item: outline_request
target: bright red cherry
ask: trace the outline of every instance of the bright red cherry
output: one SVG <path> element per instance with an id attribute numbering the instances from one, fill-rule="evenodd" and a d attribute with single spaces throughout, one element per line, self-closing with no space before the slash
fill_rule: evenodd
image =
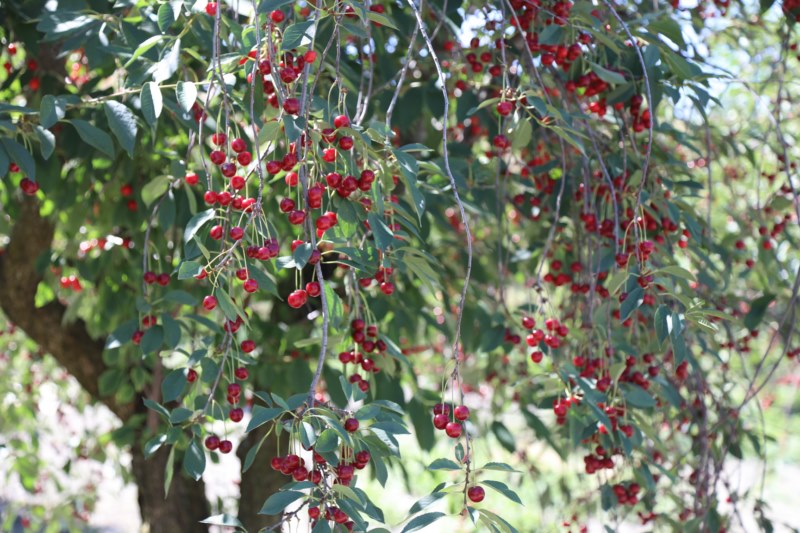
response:
<path id="1" fill-rule="evenodd" d="M 508 116 L 513 110 L 513 103 L 509 101 L 502 101 L 497 104 L 497 112 L 502 116 Z"/>
<path id="2" fill-rule="evenodd" d="M 435 428 L 441 430 L 446 428 L 448 424 L 449 420 L 448 415 L 444 414 L 436 414 L 433 419 L 433 424 Z"/>
<path id="3" fill-rule="evenodd" d="M 258 290 L 258 284 L 256 280 L 251 278 L 245 281 L 243 287 L 246 292 L 251 293 L 252 293 Z"/>
<path id="4" fill-rule="evenodd" d="M 231 141 L 231 147 L 234 152 L 239 153 L 243 152 L 246 148 L 246 142 L 242 139 L 241 138 L 237 138 Z"/>
<path id="5" fill-rule="evenodd" d="M 255 348 L 255 342 L 252 340 L 247 339 L 249 340 L 246 340 L 242 341 L 241 346 L 241 350 L 245 353 L 251 353 Z"/>
<path id="6" fill-rule="evenodd" d="M 344 426 L 345 430 L 350 433 L 353 433 L 357 431 L 359 427 L 359 421 L 353 417 L 349 418 L 345 421 Z"/>
<path id="7" fill-rule="evenodd" d="M 475 503 L 478 503 L 484 500 L 485 496 L 485 490 L 480 486 L 473 486 L 468 489 L 467 495 L 470 500 Z"/>
<path id="8" fill-rule="evenodd" d="M 218 6 L 216 2 L 210 2 L 206 4 L 205 9 L 206 13 L 210 16 L 215 16 L 217 12 L 217 8 Z"/>
<path id="9" fill-rule="evenodd" d="M 227 454 L 231 452 L 233 448 L 232 442 L 231 441 L 226 439 L 227 440 L 222 440 L 219 444 L 219 451 L 223 454 Z"/>
<path id="10" fill-rule="evenodd" d="M 249 375 L 249 371 L 244 367 L 239 367 L 235 369 L 234 373 L 236 378 L 243 381 L 248 379 Z"/>
<path id="11" fill-rule="evenodd" d="M 305 290 L 295 290 L 288 296 L 287 301 L 290 307 L 296 308 L 300 308 L 306 303 L 308 295 Z"/>
<path id="12" fill-rule="evenodd" d="M 210 311 L 216 307 L 217 305 L 217 298 L 211 295 L 209 295 L 204 298 L 203 299 L 203 307 L 206 311 Z"/>
<path id="13" fill-rule="evenodd" d="M 285 16 L 283 12 L 279 10 L 273 10 L 270 14 L 270 19 L 271 19 L 273 23 L 278 24 L 284 21 L 285 20 Z"/>
<path id="14" fill-rule="evenodd" d="M 462 433 L 462 425 L 457 422 L 450 422 L 445 426 L 445 431 L 448 436 L 455 439 L 459 437 Z"/>
<path id="15" fill-rule="evenodd" d="M 350 124 L 349 118 L 344 115 L 340 115 L 335 117 L 333 123 L 335 128 L 341 128 L 348 127 Z"/>
<path id="16" fill-rule="evenodd" d="M 290 115 L 298 115 L 300 108 L 300 104 L 298 99 L 294 98 L 289 98 L 284 101 L 283 106 L 285 112 Z"/>
<path id="17" fill-rule="evenodd" d="M 197 184 L 199 180 L 199 178 L 197 174 L 193 172 L 188 172 L 185 176 L 184 180 L 187 184 L 188 185 L 192 186 Z"/>
<path id="18" fill-rule="evenodd" d="M 469 418 L 470 414 L 469 407 L 462 405 L 460 405 L 454 408 L 454 416 L 458 421 L 463 421 Z"/>
<path id="19" fill-rule="evenodd" d="M 208 450 L 213 451 L 219 448 L 220 444 L 220 440 L 217 436 L 211 435 L 205 439 L 205 445 Z"/>
<path id="20" fill-rule="evenodd" d="M 244 413 L 243 409 L 241 408 L 235 408 L 230 411 L 229 416 L 230 420 L 237 423 L 241 421 L 243 419 Z"/>

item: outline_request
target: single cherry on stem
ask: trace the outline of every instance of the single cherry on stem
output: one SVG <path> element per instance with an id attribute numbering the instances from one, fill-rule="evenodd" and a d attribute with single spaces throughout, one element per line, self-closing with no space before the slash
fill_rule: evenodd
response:
<path id="1" fill-rule="evenodd" d="M 478 503 L 484 500 L 485 496 L 485 490 L 481 486 L 477 486 L 470 487 L 467 492 L 467 495 L 470 500 L 475 503 Z"/>

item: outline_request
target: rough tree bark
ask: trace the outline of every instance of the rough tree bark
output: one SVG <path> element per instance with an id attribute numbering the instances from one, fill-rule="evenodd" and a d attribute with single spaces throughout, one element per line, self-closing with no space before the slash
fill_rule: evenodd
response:
<path id="1" fill-rule="evenodd" d="M 286 478 L 279 472 L 273 470 L 268 463 L 270 459 L 278 448 L 277 438 L 273 432 L 264 442 L 253 466 L 242 474 L 240 488 L 243 496 L 239 503 L 238 518 L 249 531 L 257 531 L 262 528 L 276 524 L 280 517 L 262 515 L 258 514 L 266 498 L 286 482 Z M 252 432 L 241 442 L 236 452 L 243 466 L 248 452 L 253 446 L 257 446 L 266 433 L 267 426 L 262 426 Z M 284 432 L 280 448 L 285 451 L 288 447 L 288 435 Z"/>
<path id="2" fill-rule="evenodd" d="M 39 215 L 39 204 L 35 199 L 25 198 L 22 202 L 5 252 L 0 258 L 0 306 L 7 317 L 70 372 L 95 401 L 102 401 L 123 423 L 137 412 L 143 412 L 143 398 L 139 395 L 131 404 L 119 404 L 112 398 L 100 398 L 98 378 L 106 368 L 102 358 L 104 342 L 90 337 L 83 322 L 79 320 L 69 323 L 62 322 L 66 307 L 56 301 L 36 309 L 34 298 L 42 275 L 36 272 L 35 265 L 38 258 L 49 251 L 55 230 L 53 223 Z M 131 447 L 133 462 L 132 470 L 138 489 L 142 522 L 151 533 L 200 532 L 208 529 L 197 522 L 209 516 L 209 506 L 205 496 L 204 484 L 185 477 L 181 474 L 178 461 L 168 498 L 164 499 L 164 478 L 167 454 L 164 449 L 146 461 L 140 442 Z"/>

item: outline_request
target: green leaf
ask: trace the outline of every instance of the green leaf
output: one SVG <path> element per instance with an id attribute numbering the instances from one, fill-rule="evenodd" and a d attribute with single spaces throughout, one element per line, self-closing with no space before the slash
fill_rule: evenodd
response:
<path id="1" fill-rule="evenodd" d="M 491 426 L 492 431 L 495 435 L 502 446 L 509 452 L 515 452 L 516 448 L 515 440 L 513 435 L 503 423 L 499 421 L 494 421 Z"/>
<path id="2" fill-rule="evenodd" d="M 153 82 L 148 82 L 143 85 L 140 93 L 142 113 L 145 119 L 151 127 L 155 125 L 162 111 L 163 105 L 163 101 L 161 92 L 159 86 Z M 159 12 L 169 4 L 163 4 Z"/>
<path id="3" fill-rule="evenodd" d="M 176 20 L 180 17 L 181 1 L 170 1 L 161 5 L 157 13 L 158 25 L 159 28 L 162 33 L 166 32 Z"/>
<path id="4" fill-rule="evenodd" d="M 176 97 L 180 108 L 185 112 L 189 112 L 196 101 L 197 95 L 197 88 L 193 82 L 178 81 L 176 88 Z"/>
<path id="5" fill-rule="evenodd" d="M 16 141 L 9 138 L 0 138 L 0 143 L 2 143 L 6 151 L 12 162 L 16 163 L 20 168 L 24 174 L 32 180 L 35 180 L 36 172 L 36 166 L 33 158 L 26 148 Z"/>
<path id="6" fill-rule="evenodd" d="M 190 419 L 194 414 L 194 412 L 187 408 L 183 407 L 178 407 L 170 413 L 169 420 L 171 424 L 176 425 L 180 424 Z"/>
<path id="7" fill-rule="evenodd" d="M 510 472 L 519 472 L 513 468 L 509 465 L 505 463 L 495 462 L 489 462 L 478 469 L 481 470 L 488 470 Z"/>
<path id="8" fill-rule="evenodd" d="M 301 270 L 307 263 L 312 254 L 313 249 L 311 243 L 306 242 L 296 247 L 292 254 L 292 256 L 294 263 L 296 269 Z"/>
<path id="9" fill-rule="evenodd" d="M 186 473 L 196 481 L 200 479 L 206 467 L 206 457 L 203 448 L 198 439 L 193 439 L 185 453 L 183 463 L 183 468 Z"/>
<path id="10" fill-rule="evenodd" d="M 281 408 L 267 408 L 260 406 L 254 406 L 251 419 L 247 427 L 246 432 L 248 433 L 268 422 L 276 418 L 285 411 Z"/>
<path id="11" fill-rule="evenodd" d="M 202 226 L 215 217 L 215 209 L 212 208 L 194 215 L 187 224 L 184 231 L 184 242 L 187 243 L 192 240 Z"/>
<path id="12" fill-rule="evenodd" d="M 438 470 L 461 470 L 462 468 L 459 464 L 449 459 L 444 458 L 440 458 L 433 461 L 426 469 L 433 471 Z"/>
<path id="13" fill-rule="evenodd" d="M 123 68 L 129 67 L 135 60 L 155 46 L 158 42 L 162 40 L 164 36 L 162 35 L 156 35 L 147 39 L 139 44 L 131 57 L 123 66 Z"/>
<path id="14" fill-rule="evenodd" d="M 248 264 L 248 275 L 256 281 L 260 290 L 264 290 L 273 295 L 279 296 L 277 286 L 274 280 L 258 266 L 254 264 Z"/>
<path id="15" fill-rule="evenodd" d="M 367 17 L 368 19 L 381 25 L 389 27 L 398 31 L 400 31 L 391 19 L 389 19 L 386 15 L 371 11 L 367 11 Z"/>
<path id="16" fill-rule="evenodd" d="M 203 271 L 203 266 L 199 262 L 193 261 L 183 261 L 180 265 L 178 271 L 178 279 L 181 280 L 193 278 L 199 274 Z"/>
<path id="17" fill-rule="evenodd" d="M 271 515 L 276 515 L 280 514 L 292 503 L 305 496 L 304 492 L 292 491 L 282 491 L 274 494 L 266 500 L 258 514 Z"/>
<path id="18" fill-rule="evenodd" d="M 682 279 L 689 281 L 696 281 L 695 276 L 691 272 L 684 268 L 676 265 L 670 265 L 659 269 L 652 273 L 655 274 L 665 274 Z"/>
<path id="19" fill-rule="evenodd" d="M 656 401 L 650 394 L 640 387 L 636 385 L 623 387 L 623 395 L 626 402 L 634 407 L 641 408 L 650 408 L 656 406 Z"/>
<path id="20" fill-rule="evenodd" d="M 165 475 L 164 488 L 165 498 L 167 497 L 174 473 L 174 469 L 175 447 L 171 447 L 165 469 Z"/>
<path id="21" fill-rule="evenodd" d="M 607 69 L 593 62 L 589 62 L 592 68 L 599 78 L 609 83 L 614 84 L 622 84 L 626 82 L 625 77 L 618 73 Z"/>
<path id="22" fill-rule="evenodd" d="M 162 434 L 154 437 L 148 440 L 145 444 L 143 448 L 145 458 L 149 458 L 166 442 L 167 436 L 166 434 Z"/>
<path id="23" fill-rule="evenodd" d="M 239 310 L 231 298 L 225 290 L 220 287 L 216 292 L 219 305 L 228 320 L 235 321 L 239 314 Z"/>
<path id="24" fill-rule="evenodd" d="M 40 143 L 40 150 L 43 158 L 46 160 L 51 156 L 55 148 L 55 137 L 53 133 L 39 125 L 35 125 L 35 131 Z"/>
<path id="25" fill-rule="evenodd" d="M 171 184 L 171 177 L 166 175 L 158 176 L 147 183 L 142 189 L 141 194 L 143 202 L 149 207 L 153 202 L 162 196 L 168 191 Z"/>
<path id="26" fill-rule="evenodd" d="M 145 355 L 155 352 L 160 349 L 163 343 L 163 328 L 160 326 L 153 326 L 145 332 L 141 340 L 140 347 Z"/>
<path id="27" fill-rule="evenodd" d="M 373 234 L 375 238 L 376 244 L 381 251 L 386 251 L 392 244 L 394 240 L 394 237 L 391 231 L 385 223 L 382 218 L 375 213 L 368 213 L 368 221 Z"/>
<path id="28" fill-rule="evenodd" d="M 310 44 L 314 37 L 316 28 L 314 21 L 305 21 L 291 25 L 284 31 L 283 38 L 281 42 L 281 50 L 286 51 Z"/>
<path id="29" fill-rule="evenodd" d="M 262 0 L 258 6 L 258 12 L 262 14 L 270 12 L 286 5 L 293 4 L 296 0 Z"/>
<path id="30" fill-rule="evenodd" d="M 493 480 L 483 480 L 481 484 L 485 485 L 495 490 L 514 502 L 522 505 L 521 500 L 518 495 L 505 484 L 501 482 Z"/>
<path id="31" fill-rule="evenodd" d="M 115 101 L 109 101 L 104 104 L 105 112 L 108 120 L 110 129 L 128 155 L 132 158 L 135 146 L 137 133 L 138 129 L 135 116 L 127 106 Z"/>
<path id="32" fill-rule="evenodd" d="M 515 150 L 525 147 L 531 142 L 532 136 L 532 126 L 530 121 L 523 118 L 517 126 L 513 129 L 512 136 L 512 149 Z"/>
<path id="33" fill-rule="evenodd" d="M 176 400 L 180 397 L 187 384 L 186 373 L 184 369 L 176 369 L 167 374 L 161 385 L 162 395 L 162 401 L 169 402 Z"/>
<path id="34" fill-rule="evenodd" d="M 49 128 L 51 127 L 64 118 L 66 111 L 66 102 L 62 99 L 48 94 L 43 97 L 40 106 L 40 125 L 45 128 Z"/>
<path id="35" fill-rule="evenodd" d="M 637 287 L 627 293 L 626 299 L 622 303 L 620 307 L 620 320 L 624 321 L 637 309 L 641 306 L 644 300 L 644 289 L 641 287 Z"/>
<path id="36" fill-rule="evenodd" d="M 146 407 L 156 412 L 164 417 L 168 420 L 170 416 L 169 411 L 165 407 L 158 403 L 150 399 L 145 399 L 143 402 Z"/>
<path id="37" fill-rule="evenodd" d="M 191 294 L 183 290 L 172 290 L 166 293 L 163 298 L 164 300 L 172 302 L 179 304 L 184 305 L 194 306 L 197 302 L 195 297 Z"/>
<path id="38" fill-rule="evenodd" d="M 408 523 L 403 529 L 401 533 L 408 533 L 419 530 L 433 523 L 446 515 L 441 512 L 433 512 L 420 515 L 408 522 Z"/>
<path id="39" fill-rule="evenodd" d="M 662 344 L 669 334 L 667 322 L 667 317 L 670 314 L 668 308 L 664 305 L 659 305 L 654 315 L 654 325 L 659 344 Z"/>
<path id="40" fill-rule="evenodd" d="M 242 524 L 235 516 L 226 513 L 222 514 L 216 515 L 207 518 L 199 522 L 204 524 L 220 526 L 227 527 L 232 527 L 246 531 L 245 527 Z"/>
<path id="41" fill-rule="evenodd" d="M 112 158 L 114 157 L 115 153 L 112 139 L 110 135 L 86 121 L 78 119 L 73 119 L 70 122 L 75 128 L 83 141 Z"/>
<path id="42" fill-rule="evenodd" d="M 121 386 L 124 378 L 124 374 L 122 370 L 118 368 L 111 368 L 101 374 L 98 382 L 99 392 L 102 397 L 109 396 L 115 393 Z"/>
<path id="43" fill-rule="evenodd" d="M 428 507 L 440 499 L 446 496 L 447 492 L 440 492 L 440 490 L 444 488 L 445 484 L 441 483 L 431 494 L 425 496 L 416 502 L 411 508 L 407 514 L 412 515 Z"/>
<path id="44" fill-rule="evenodd" d="M 323 430 L 317 440 L 314 449 L 320 453 L 332 452 L 339 448 L 339 438 L 337 432 L 330 428 Z"/>
<path id="45" fill-rule="evenodd" d="M 743 323 L 746 328 L 750 330 L 756 329 L 762 320 L 770 303 L 775 299 L 775 295 L 770 293 L 765 293 L 765 294 L 753 301 L 750 306 L 750 309 L 743 319 Z"/>

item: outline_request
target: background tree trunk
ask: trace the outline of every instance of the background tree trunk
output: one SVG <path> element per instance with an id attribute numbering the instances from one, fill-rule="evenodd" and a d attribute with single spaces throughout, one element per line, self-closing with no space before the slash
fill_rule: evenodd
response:
<path id="1" fill-rule="evenodd" d="M 103 403 L 124 423 L 138 411 L 143 412 L 142 396 L 137 395 L 135 402 L 128 404 L 118 404 L 112 397 L 100 398 L 98 380 L 106 367 L 102 358 L 104 342 L 90 337 L 83 322 L 62 323 L 66 308 L 55 300 L 40 309 L 35 307 L 35 294 L 42 275 L 36 271 L 35 264 L 40 255 L 49 252 L 55 228 L 52 222 L 39 216 L 39 203 L 34 199 L 25 197 L 20 206 L 20 210 L 4 254 L 0 258 L 0 306 L 8 319 L 20 328 L 72 374 L 93 399 Z M 210 514 L 203 481 L 196 482 L 182 475 L 179 460 L 172 481 L 169 497 L 164 499 L 164 479 L 168 450 L 163 449 L 146 461 L 143 455 L 142 442 L 137 441 L 130 449 L 133 458 L 132 469 L 138 487 L 140 511 L 143 524 L 149 524 L 149 531 L 169 533 L 207 531 L 199 522 Z"/>
<path id="2" fill-rule="evenodd" d="M 273 432 L 264 442 L 252 467 L 242 474 L 238 518 L 250 532 L 255 532 L 262 528 L 275 524 L 281 517 L 262 515 L 258 514 L 266 499 L 288 481 L 286 477 L 271 468 L 269 461 L 278 448 L 278 439 Z M 261 426 L 243 439 L 236 452 L 243 465 L 248 452 L 253 446 L 257 446 L 266 433 L 268 426 Z M 288 449 L 288 433 L 282 433 L 280 449 L 284 450 Z"/>
<path id="3" fill-rule="evenodd" d="M 205 484 L 201 481 L 197 482 L 184 476 L 181 470 L 180 461 L 176 461 L 173 470 L 173 477 L 168 496 L 164 498 L 164 485 L 169 449 L 163 446 L 151 458 L 145 459 L 140 445 L 131 448 L 132 460 L 132 472 L 138 488 L 138 501 L 142 518 L 143 530 L 153 533 L 202 533 L 208 531 L 208 526 L 199 523 L 210 515 L 209 505 L 205 494 Z"/>

